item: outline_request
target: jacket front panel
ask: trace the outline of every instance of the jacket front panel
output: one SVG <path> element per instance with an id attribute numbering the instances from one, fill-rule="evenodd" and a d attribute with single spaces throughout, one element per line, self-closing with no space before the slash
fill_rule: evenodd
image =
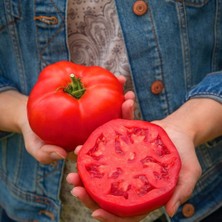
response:
<path id="1" fill-rule="evenodd" d="M 139 16 L 135 15 L 132 11 L 134 0 L 129 1 L 116 1 L 120 20 L 122 27 L 136 89 L 142 112 L 143 118 L 149 120 L 162 118 L 176 109 L 185 101 L 187 92 L 198 83 L 209 73 L 221 70 L 221 24 L 221 12 L 220 1 L 209 0 L 205 1 L 145 1 L 148 6 L 148 11 L 145 15 Z M 161 80 L 164 84 L 164 89 L 158 94 L 152 93 L 151 88 L 153 84 L 156 80 Z"/>

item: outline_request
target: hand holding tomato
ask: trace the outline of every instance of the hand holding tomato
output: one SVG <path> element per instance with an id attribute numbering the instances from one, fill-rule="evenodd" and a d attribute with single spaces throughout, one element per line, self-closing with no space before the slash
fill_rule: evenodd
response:
<path id="1" fill-rule="evenodd" d="M 74 150 L 77 145 L 83 144 L 91 132 L 100 125 L 112 119 L 124 117 L 122 114 L 122 106 L 124 101 L 123 86 L 120 81 L 123 81 L 123 79 L 118 80 L 111 72 L 98 66 L 93 66 L 89 67 L 72 63 L 68 61 L 60 61 L 44 68 L 40 74 L 37 82 L 31 92 L 28 101 L 27 108 L 28 120 L 33 131 L 46 143 L 62 147 L 68 151 L 68 152 Z M 127 103 L 132 106 L 132 101 Z M 124 104 L 123 108 L 125 111 L 125 106 L 129 106 Z M 127 119 L 130 115 L 128 111 Z"/>
<path id="2" fill-rule="evenodd" d="M 27 151 L 36 159 L 40 162 L 46 164 L 53 162 L 53 161 L 66 158 L 67 154 L 63 147 L 47 144 L 34 133 L 30 127 L 28 122 L 26 113 L 22 113 L 24 114 L 24 118 L 23 124 L 24 125 L 20 126 L 24 138 Z M 122 117 L 126 119 L 133 119 L 135 94 L 131 91 L 128 91 L 124 96 L 124 101 L 122 105 Z M 126 80 L 125 77 L 121 76 L 116 77 L 123 86 Z M 23 117 L 19 117 L 19 119 L 22 119 Z"/>
<path id="3" fill-rule="evenodd" d="M 28 96 L 22 94 L 15 90 L 8 90 L 1 93 L 0 96 L 1 103 L 6 105 L 4 105 L 1 110 L 2 112 L 1 125 L 1 130 L 7 132 L 11 132 L 18 133 L 22 134 L 25 144 L 26 150 L 37 160 L 43 163 L 49 163 L 56 160 L 66 157 L 66 152 L 63 148 L 55 146 L 45 144 L 31 129 L 28 122 L 26 110 Z"/>
<path id="4" fill-rule="evenodd" d="M 165 205 L 167 213 L 172 216 L 176 213 L 177 209 L 182 203 L 186 201 L 189 196 L 191 195 L 195 185 L 201 174 L 201 169 L 194 150 L 194 144 L 192 140 L 186 133 L 182 131 L 178 128 L 168 123 L 166 124 L 164 120 L 154 122 L 154 123 L 163 127 L 177 148 L 181 158 L 182 164 L 178 182 L 174 192 L 169 201 Z M 132 217 L 128 218 L 122 217 L 118 217 L 102 209 L 92 200 L 83 187 L 81 180 L 78 174 L 74 173 L 70 173 L 67 178 L 67 181 L 75 186 L 72 191 L 73 195 L 78 197 L 83 203 L 93 211 L 92 216 L 96 218 L 100 221 L 104 221 L 109 222 L 113 221 L 122 222 L 126 221 L 135 222 L 142 220 L 145 216 L 144 214 L 140 217 Z M 80 146 L 76 151 L 77 155 L 80 148 Z"/>
<path id="5" fill-rule="evenodd" d="M 96 206 L 89 196 L 93 198 L 103 210 L 96 211 L 92 216 L 97 217 L 98 212 L 105 212 L 106 221 L 138 221 L 144 217 L 144 215 L 166 204 L 173 192 L 176 186 L 181 164 L 176 148 L 162 128 L 154 124 L 142 121 L 117 119 L 110 121 L 96 129 L 87 140 L 78 154 L 77 162 L 77 166 L 80 177 L 75 174 L 70 174 L 67 180 L 77 186 L 80 184 L 80 178 L 84 184 L 86 191 L 79 187 L 73 189 L 73 194 L 79 197 L 88 207 L 92 209 Z"/>

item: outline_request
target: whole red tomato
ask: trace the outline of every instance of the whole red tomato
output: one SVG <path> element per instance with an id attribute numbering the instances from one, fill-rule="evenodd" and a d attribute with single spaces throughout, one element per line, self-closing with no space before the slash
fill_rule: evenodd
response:
<path id="1" fill-rule="evenodd" d="M 78 144 L 83 144 L 93 130 L 102 124 L 112 119 L 121 117 L 121 107 L 124 100 L 123 88 L 121 84 L 115 76 L 109 71 L 97 66 L 88 67 L 76 64 L 66 61 L 61 61 L 45 67 L 40 74 L 37 82 L 32 90 L 28 100 L 27 109 L 29 122 L 32 129 L 39 137 L 47 143 L 57 145 L 62 147 L 69 151 L 73 150 Z"/>
<path id="2" fill-rule="evenodd" d="M 145 121 L 116 119 L 108 122 L 96 129 L 87 140 L 79 152 L 77 160 L 77 166 L 80 177 L 89 195 L 97 202 L 100 207 L 110 212 L 119 216 L 133 216 L 145 214 L 166 204 L 172 194 L 177 183 L 179 173 L 181 166 L 181 162 L 176 148 L 162 128 L 154 124 Z"/>

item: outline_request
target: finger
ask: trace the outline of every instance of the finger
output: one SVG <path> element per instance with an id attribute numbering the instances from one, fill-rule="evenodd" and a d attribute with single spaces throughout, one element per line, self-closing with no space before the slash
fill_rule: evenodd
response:
<path id="1" fill-rule="evenodd" d="M 80 145 L 76 147 L 74 151 L 74 152 L 77 156 L 82 147 L 82 145 Z"/>
<path id="2" fill-rule="evenodd" d="M 102 209 L 98 209 L 96 210 L 92 213 L 92 217 L 98 220 L 99 221 L 104 222 L 102 221 L 107 222 L 114 222 L 112 221 L 119 222 L 138 222 L 142 220 L 145 216 L 145 215 L 138 216 L 134 217 L 126 217 L 124 218 L 116 216 Z"/>
<path id="3" fill-rule="evenodd" d="M 81 202 L 83 202 L 83 204 L 91 210 L 93 211 L 99 208 L 98 207 L 98 206 L 91 198 L 83 187 L 77 186 L 72 189 L 71 194 L 79 199 L 80 199 Z"/>
<path id="4" fill-rule="evenodd" d="M 133 100 L 131 99 L 129 99 L 123 103 L 122 106 L 122 115 L 123 119 L 134 119 L 134 114 L 135 104 Z"/>
<path id="5" fill-rule="evenodd" d="M 125 98 L 125 100 L 132 99 L 130 100 L 135 100 L 135 93 L 133 91 L 130 91 L 126 92 L 124 96 Z"/>
<path id="6" fill-rule="evenodd" d="M 80 178 L 78 174 L 76 173 L 69 173 L 66 178 L 66 180 L 68 183 L 73 185 L 74 186 L 82 186 L 82 183 Z"/>

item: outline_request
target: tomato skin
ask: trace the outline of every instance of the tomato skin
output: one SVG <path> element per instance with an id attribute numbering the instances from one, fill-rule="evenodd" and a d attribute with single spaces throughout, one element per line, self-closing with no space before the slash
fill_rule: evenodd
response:
<path id="1" fill-rule="evenodd" d="M 74 150 L 77 145 L 83 144 L 92 131 L 109 120 L 121 117 L 121 107 L 124 100 L 123 87 L 116 77 L 109 71 L 97 66 L 86 67 L 86 66 L 79 65 L 66 61 L 61 61 L 50 65 L 43 69 L 39 76 L 38 80 L 31 92 L 28 101 L 27 108 L 28 120 L 33 131 L 43 140 L 47 143 L 60 146 L 64 148 L 68 151 Z M 64 88 L 71 82 L 70 74 L 73 74 L 80 79 L 85 90 L 84 94 L 79 99 L 75 98 L 66 92 L 64 92 Z"/>
<path id="2" fill-rule="evenodd" d="M 172 194 L 177 183 L 179 172 L 181 167 L 181 163 L 179 155 L 175 147 L 164 130 L 160 127 L 154 124 L 148 122 L 137 120 L 130 120 L 116 119 L 110 121 L 99 127 L 90 135 L 78 154 L 77 163 L 78 172 L 87 192 L 98 204 L 102 208 L 116 215 L 125 217 L 145 214 L 166 204 Z"/>

